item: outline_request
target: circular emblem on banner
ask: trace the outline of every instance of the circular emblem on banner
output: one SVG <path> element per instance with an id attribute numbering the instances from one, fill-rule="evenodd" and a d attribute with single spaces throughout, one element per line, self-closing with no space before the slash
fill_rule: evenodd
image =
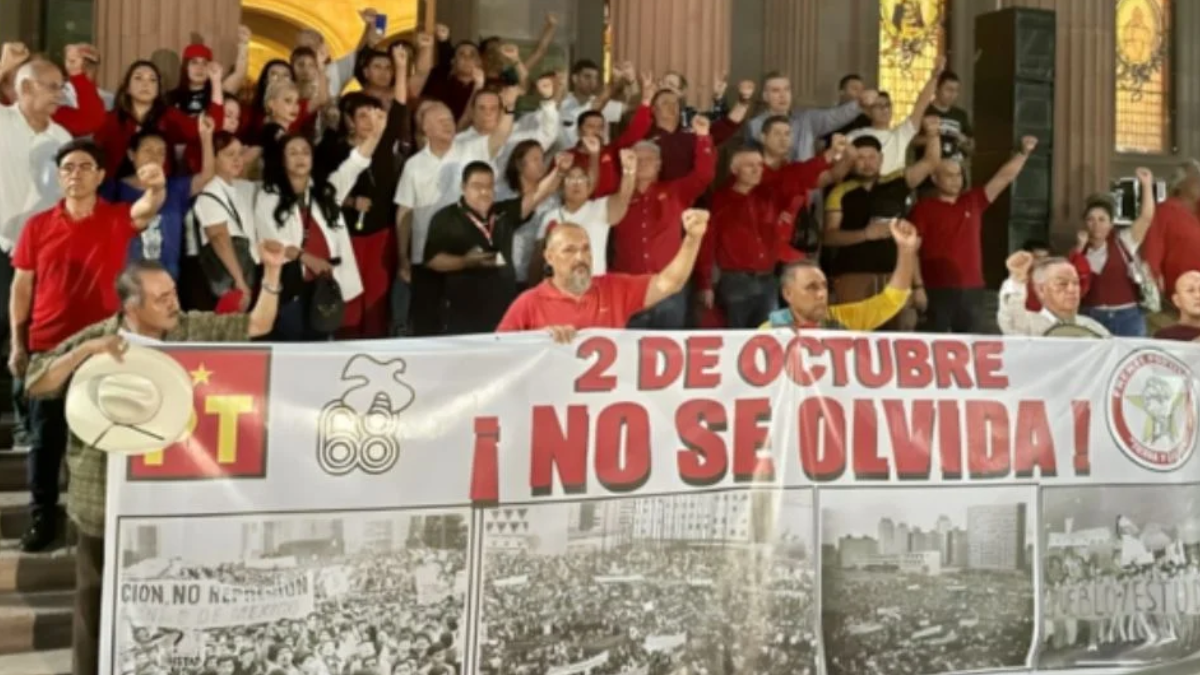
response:
<path id="1" fill-rule="evenodd" d="M 1140 466 L 1155 471 L 1168 472 L 1177 470 L 1189 460 L 1194 452 L 1197 436 L 1197 395 L 1193 384 L 1194 376 L 1186 364 L 1167 353 L 1155 350 L 1138 350 L 1121 361 L 1110 383 L 1107 404 L 1108 425 L 1114 441 L 1124 454 Z"/>

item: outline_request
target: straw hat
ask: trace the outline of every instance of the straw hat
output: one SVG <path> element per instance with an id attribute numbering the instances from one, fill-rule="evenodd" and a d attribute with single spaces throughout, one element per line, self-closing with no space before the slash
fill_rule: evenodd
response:
<path id="1" fill-rule="evenodd" d="M 160 450 L 177 441 L 185 432 L 193 410 L 193 385 L 189 374 L 175 359 L 158 350 L 137 346 L 127 346 L 120 363 L 108 352 L 91 357 L 76 370 L 66 397 L 65 413 L 69 428 L 86 445 L 105 452 L 127 455 L 143 454 Z"/>

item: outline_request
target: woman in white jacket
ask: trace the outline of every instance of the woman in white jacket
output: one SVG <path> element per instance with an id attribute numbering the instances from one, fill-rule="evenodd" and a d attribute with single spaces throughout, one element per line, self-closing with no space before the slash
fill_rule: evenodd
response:
<path id="1" fill-rule="evenodd" d="M 310 307 L 317 278 L 331 277 L 340 289 L 342 301 L 349 301 L 359 296 L 363 290 L 360 274 L 340 205 L 345 200 L 361 173 L 368 168 L 384 127 L 383 119 L 378 119 L 373 128 L 377 131 L 361 143 L 325 182 L 313 179 L 313 145 L 307 137 L 288 134 L 280 139 L 277 150 L 280 156 L 267 163 L 268 169 L 255 203 L 256 227 L 260 238 L 278 240 L 284 244 L 289 262 L 284 271 L 279 313 L 272 339 L 279 341 L 303 341 L 326 340 L 334 336 L 312 325 Z M 353 323 L 354 317 L 345 317 L 343 323 Z M 382 111 L 371 111 L 382 118 Z"/>

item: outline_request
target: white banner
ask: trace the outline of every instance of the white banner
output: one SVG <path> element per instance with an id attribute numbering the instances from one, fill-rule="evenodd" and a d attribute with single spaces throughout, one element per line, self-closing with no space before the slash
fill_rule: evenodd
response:
<path id="1" fill-rule="evenodd" d="M 340 671 L 408 660 L 417 673 L 447 663 L 460 673 L 571 672 L 605 654 L 604 670 L 629 673 L 737 667 L 764 673 L 1118 672 L 1200 656 L 1200 499 L 1196 499 L 1200 351 L 1190 344 L 831 333 L 586 333 L 565 347 L 535 335 L 292 347 L 196 347 L 167 351 L 194 375 L 196 423 L 188 438 L 149 457 L 110 462 L 103 674 L 120 674 L 132 667 L 138 632 L 197 628 L 207 635 L 206 659 L 266 641 L 290 655 L 313 653 Z M 177 606 L 175 588 L 274 588 L 308 574 L 309 596 Z M 652 639 L 680 635 L 687 641 L 661 652 Z"/>
<path id="2" fill-rule="evenodd" d="M 302 619 L 312 612 L 314 595 L 311 574 L 262 586 L 237 585 L 206 580 L 187 581 L 131 580 L 122 582 L 119 590 L 122 611 L 132 625 L 186 630 L 222 628 Z"/>

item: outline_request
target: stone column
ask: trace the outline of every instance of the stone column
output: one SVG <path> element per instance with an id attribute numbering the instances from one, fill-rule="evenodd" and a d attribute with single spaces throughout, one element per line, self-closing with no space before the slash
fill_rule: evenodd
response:
<path id="1" fill-rule="evenodd" d="M 689 102 L 703 109 L 707 108 L 715 78 L 729 71 L 731 42 L 731 13 L 734 9 L 734 0 L 612 0 L 611 5 L 614 45 L 613 57 L 617 61 L 631 60 L 638 70 L 652 70 L 657 76 L 671 69 L 680 70 L 689 82 Z"/>
<path id="2" fill-rule="evenodd" d="M 232 64 L 236 56 L 237 35 L 241 14 L 241 0 L 95 0 L 95 33 L 97 45 L 104 57 L 99 78 L 101 86 L 112 89 L 118 87 L 127 65 L 135 60 L 148 58 L 154 61 L 162 71 L 166 87 L 174 86 L 179 74 L 180 54 L 186 45 L 194 41 L 210 45 L 221 64 Z"/>
<path id="3" fill-rule="evenodd" d="M 1093 0 L 1000 0 L 1001 8 L 1024 7 L 1053 10 L 1056 14 L 1056 54 L 1055 127 L 1052 188 L 1053 208 L 1050 226 L 1052 245 L 1064 249 L 1073 243 L 1087 195 L 1108 190 L 1114 155 L 1115 127 L 1115 8 L 1113 3 Z"/>

